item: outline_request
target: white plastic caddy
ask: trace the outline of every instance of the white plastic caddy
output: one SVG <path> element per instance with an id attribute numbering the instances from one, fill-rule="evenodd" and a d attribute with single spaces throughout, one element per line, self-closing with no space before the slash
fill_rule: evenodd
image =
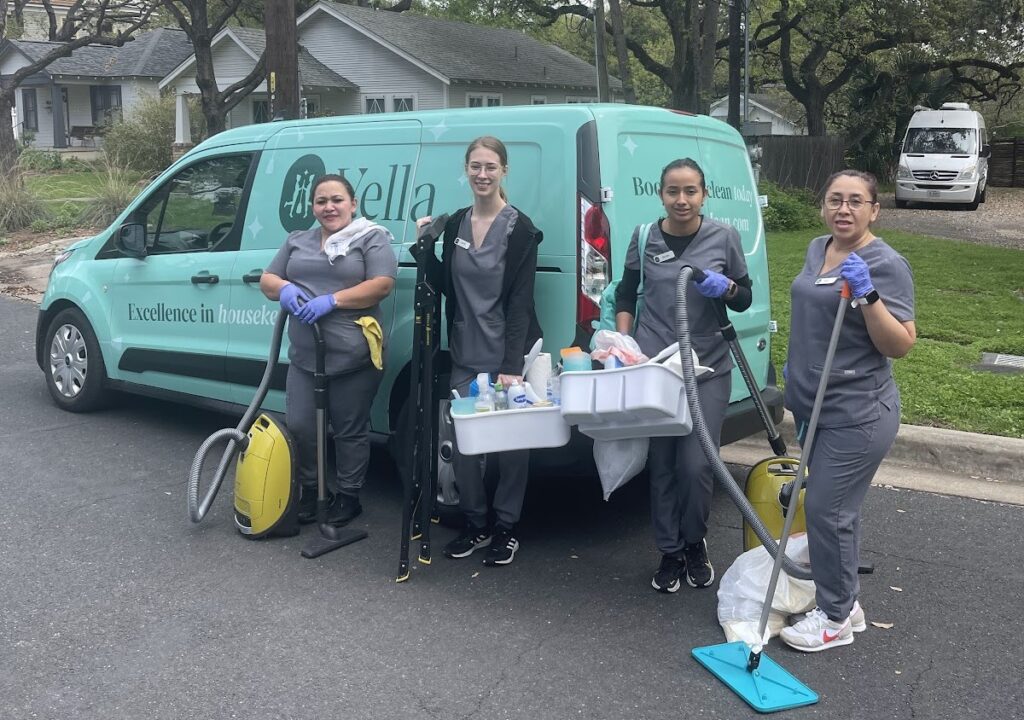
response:
<path id="1" fill-rule="evenodd" d="M 452 414 L 459 451 L 466 456 L 514 450 L 560 447 L 568 443 L 570 436 L 570 425 L 564 420 L 559 406 L 515 409 L 462 415 Z"/>

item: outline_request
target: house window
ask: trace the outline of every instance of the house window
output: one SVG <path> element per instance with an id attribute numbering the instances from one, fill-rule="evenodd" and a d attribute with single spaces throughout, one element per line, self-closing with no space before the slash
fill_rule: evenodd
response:
<path id="1" fill-rule="evenodd" d="M 22 89 L 23 126 L 24 130 L 38 132 L 38 111 L 36 89 Z"/>
<path id="2" fill-rule="evenodd" d="M 269 101 L 265 100 L 254 100 L 252 103 L 253 124 L 265 123 L 270 120 L 269 113 Z"/>
<path id="3" fill-rule="evenodd" d="M 118 84 L 114 86 L 91 86 L 90 88 L 93 126 L 98 126 L 111 121 L 121 119 L 121 111 L 122 105 L 121 88 Z"/>
<path id="4" fill-rule="evenodd" d="M 364 112 L 367 114 L 376 114 L 386 112 L 386 97 L 382 95 L 378 96 L 364 96 Z"/>
<path id="5" fill-rule="evenodd" d="M 502 95 L 498 94 L 483 94 L 478 93 L 474 94 L 467 94 L 467 107 L 497 107 L 502 105 Z"/>
<path id="6" fill-rule="evenodd" d="M 405 94 L 388 93 L 377 95 L 364 95 L 364 112 L 368 114 L 391 112 L 406 112 L 415 110 L 417 97 L 415 94 Z"/>
<path id="7" fill-rule="evenodd" d="M 566 96 L 566 104 L 572 104 L 595 103 L 597 102 L 597 98 L 593 97 L 585 96 Z"/>
<path id="8" fill-rule="evenodd" d="M 543 105 L 547 104 L 547 96 L 543 95 L 532 95 L 531 98 L 531 105 Z"/>
<path id="9" fill-rule="evenodd" d="M 412 96 L 393 96 L 393 108 L 394 112 L 404 112 L 413 111 L 415 108 L 415 98 Z"/>

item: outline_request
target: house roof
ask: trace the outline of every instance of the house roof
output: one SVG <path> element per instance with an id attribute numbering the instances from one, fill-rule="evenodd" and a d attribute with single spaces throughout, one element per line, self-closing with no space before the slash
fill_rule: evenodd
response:
<path id="1" fill-rule="evenodd" d="M 358 88 L 355 84 L 329 68 L 314 57 L 304 48 L 300 46 L 298 54 L 298 69 L 301 86 L 332 87 L 353 89 Z M 266 44 L 265 34 L 263 30 L 238 27 L 227 28 L 233 36 L 250 51 L 254 58 L 258 58 L 264 51 Z"/>
<path id="2" fill-rule="evenodd" d="M 592 65 L 553 45 L 541 42 L 520 31 L 439 19 L 405 12 L 399 13 L 323 1 L 300 18 L 300 25 L 317 11 L 326 11 L 355 26 L 369 36 L 411 57 L 452 81 L 487 83 L 510 83 L 546 86 L 596 87 L 595 69 Z M 608 80 L 613 88 L 621 90 L 621 81 L 611 76 Z"/>
<path id="3" fill-rule="evenodd" d="M 158 28 L 139 35 L 121 47 L 105 45 L 89 45 L 76 49 L 71 56 L 60 58 L 51 63 L 42 71 L 50 76 L 131 77 L 161 78 L 178 65 L 193 52 L 191 43 L 184 32 L 175 28 Z M 54 48 L 64 44 L 59 42 L 23 40 L 9 40 L 10 44 L 19 50 L 31 61 L 39 60 Z"/>
<path id="4" fill-rule="evenodd" d="M 794 100 L 790 100 L 767 93 L 750 93 L 749 98 L 750 104 L 759 106 L 766 111 L 782 119 L 794 124 L 799 124 L 801 115 L 800 110 L 796 105 Z M 728 95 L 715 101 L 711 105 L 712 110 L 728 103 Z M 740 103 L 742 108 L 743 94 L 740 93 Z"/>

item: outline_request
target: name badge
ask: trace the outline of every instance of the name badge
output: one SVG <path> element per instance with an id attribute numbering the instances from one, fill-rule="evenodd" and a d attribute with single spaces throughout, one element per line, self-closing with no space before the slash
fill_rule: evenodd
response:
<path id="1" fill-rule="evenodd" d="M 815 285 L 832 285 L 840 279 L 837 277 L 820 277 L 815 280 Z"/>
<path id="2" fill-rule="evenodd" d="M 663 263 L 674 259 L 675 255 L 672 251 L 667 251 L 654 257 L 653 260 L 657 263 Z"/>
<path id="3" fill-rule="evenodd" d="M 455 245 L 461 248 L 468 250 L 471 246 L 469 241 L 457 237 L 455 240 Z"/>

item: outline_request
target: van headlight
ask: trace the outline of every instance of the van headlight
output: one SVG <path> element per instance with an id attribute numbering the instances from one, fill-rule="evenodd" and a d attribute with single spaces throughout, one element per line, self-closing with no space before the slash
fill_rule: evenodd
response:
<path id="1" fill-rule="evenodd" d="M 962 169 L 958 175 L 958 180 L 971 180 L 975 179 L 977 168 L 977 164 L 972 164 Z"/>
<path id="2" fill-rule="evenodd" d="M 50 274 L 61 264 L 71 257 L 75 249 L 66 249 L 57 254 L 54 259 L 51 267 Z"/>
<path id="3" fill-rule="evenodd" d="M 899 163 L 897 171 L 897 175 L 898 179 L 914 179 L 910 168 L 902 163 Z"/>

